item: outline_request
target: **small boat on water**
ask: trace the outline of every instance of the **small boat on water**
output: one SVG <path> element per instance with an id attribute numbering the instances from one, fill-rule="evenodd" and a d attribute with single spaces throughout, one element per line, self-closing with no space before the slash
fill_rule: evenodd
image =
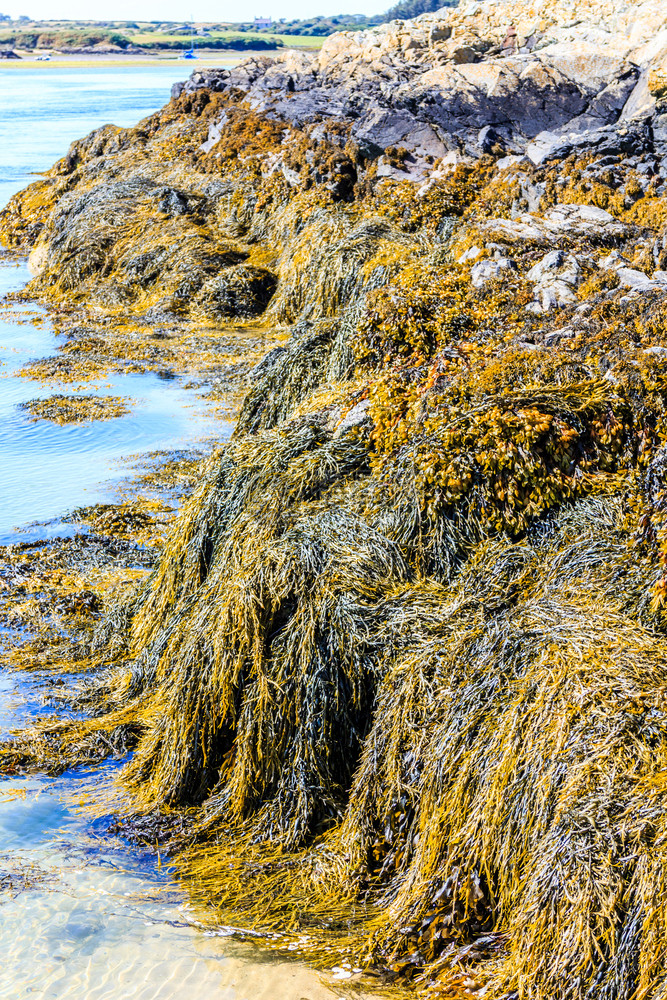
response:
<path id="1" fill-rule="evenodd" d="M 181 58 L 191 60 L 198 58 L 196 54 L 194 42 L 194 25 L 191 21 L 191 45 L 189 49 L 184 51 Z"/>

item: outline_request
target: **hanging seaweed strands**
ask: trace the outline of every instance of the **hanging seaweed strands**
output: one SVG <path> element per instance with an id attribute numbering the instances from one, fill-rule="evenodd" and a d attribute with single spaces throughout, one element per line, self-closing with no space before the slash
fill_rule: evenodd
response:
<path id="1" fill-rule="evenodd" d="M 214 920 L 296 936 L 312 957 L 410 979 L 443 995 L 544 1000 L 660 1000 L 667 995 L 666 857 L 667 661 L 665 657 L 667 373 L 667 121 L 662 55 L 648 44 L 666 22 L 661 5 L 637 3 L 634 42 L 625 13 L 580 0 L 574 45 L 604 45 L 605 78 L 582 82 L 563 53 L 566 3 L 545 13 L 520 0 L 510 46 L 507 5 L 489 1 L 377 30 L 391 67 L 400 66 L 421 116 L 400 136 L 401 93 L 382 89 L 363 37 L 329 39 L 320 56 L 287 55 L 189 79 L 163 110 L 131 130 L 103 129 L 76 144 L 48 176 L 15 197 L 0 217 L 2 239 L 17 251 L 31 248 L 37 273 L 27 293 L 60 308 L 92 304 L 125 325 L 173 322 L 185 330 L 280 327 L 285 336 L 244 377 L 245 396 L 233 439 L 208 460 L 149 574 L 102 619 L 90 656 L 106 668 L 76 695 L 92 717 L 23 732 L 0 749 L 0 766 L 63 767 L 133 747 L 119 780 L 135 814 L 120 822 L 154 825 L 184 819 L 174 843 L 180 875 Z M 485 104 L 510 124 L 479 132 L 479 96 L 468 77 L 489 71 L 505 81 Z M 435 133 L 433 91 L 461 99 L 461 119 L 439 123 L 437 156 L 419 146 Z M 368 91 L 393 124 L 391 143 L 375 118 L 351 113 L 350 97 Z M 514 83 L 520 63 L 527 82 L 520 108 Z"/>

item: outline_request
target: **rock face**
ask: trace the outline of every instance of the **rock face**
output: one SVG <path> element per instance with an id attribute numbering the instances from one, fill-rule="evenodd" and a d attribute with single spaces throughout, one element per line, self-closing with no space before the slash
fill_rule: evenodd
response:
<path id="1" fill-rule="evenodd" d="M 407 146 L 415 160 L 407 172 L 420 177 L 420 164 L 456 148 L 474 156 L 500 148 L 512 153 L 526 153 L 537 163 L 574 142 L 584 133 L 605 128 L 627 118 L 651 111 L 667 94 L 667 9 L 661 0 L 618 5 L 607 0 L 519 0 L 512 4 L 504 0 L 464 1 L 458 8 L 427 14 L 408 22 L 396 21 L 365 32 L 333 34 L 316 55 L 292 52 L 249 60 L 232 70 L 202 70 L 174 88 L 174 95 L 203 88 L 219 91 L 234 88 L 246 93 L 252 106 L 298 124 L 323 118 L 353 118 L 352 135 L 365 153 L 378 155 L 390 147 Z"/>

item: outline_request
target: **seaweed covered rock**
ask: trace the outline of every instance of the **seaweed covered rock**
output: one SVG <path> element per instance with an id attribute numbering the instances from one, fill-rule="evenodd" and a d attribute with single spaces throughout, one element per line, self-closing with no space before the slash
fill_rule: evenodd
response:
<path id="1" fill-rule="evenodd" d="M 257 316 L 264 312 L 275 291 L 277 282 L 275 275 L 266 269 L 255 267 L 232 267 L 225 268 L 204 283 L 197 297 L 197 306 L 208 315 L 217 319 L 234 317 L 247 318 Z"/>
<path id="2" fill-rule="evenodd" d="M 186 810 L 192 836 L 176 862 L 192 894 L 228 923 L 309 935 L 309 945 L 449 996 L 567 1000 L 661 1000 L 667 984 L 665 842 L 667 733 L 665 450 L 667 446 L 667 130 L 660 80 L 665 8 L 646 0 L 625 13 L 600 0 L 512 6 L 490 0 L 352 36 L 332 36 L 320 54 L 254 58 L 234 69 L 194 74 L 165 109 L 133 130 L 102 130 L 75 146 L 50 175 L 12 200 L 0 219 L 3 239 L 16 248 L 35 245 L 41 269 L 29 292 L 61 304 L 68 297 L 131 313 L 164 304 L 192 322 L 286 324 L 285 339 L 251 370 L 235 434 L 203 471 L 150 577 L 104 620 L 96 642 L 101 658 L 117 665 L 96 687 L 96 716 L 13 744 L 37 765 L 53 758 L 57 739 L 70 765 L 96 735 L 131 725 L 136 747 L 120 778 L 136 808 Z"/>

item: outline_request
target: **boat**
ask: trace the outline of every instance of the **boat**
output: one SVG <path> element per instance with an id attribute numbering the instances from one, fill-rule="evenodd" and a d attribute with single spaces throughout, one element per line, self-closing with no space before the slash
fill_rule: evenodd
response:
<path id="1" fill-rule="evenodd" d="M 189 60 L 197 59 L 194 43 L 194 25 L 191 21 L 191 47 L 187 50 L 183 52 L 181 58 Z"/>

